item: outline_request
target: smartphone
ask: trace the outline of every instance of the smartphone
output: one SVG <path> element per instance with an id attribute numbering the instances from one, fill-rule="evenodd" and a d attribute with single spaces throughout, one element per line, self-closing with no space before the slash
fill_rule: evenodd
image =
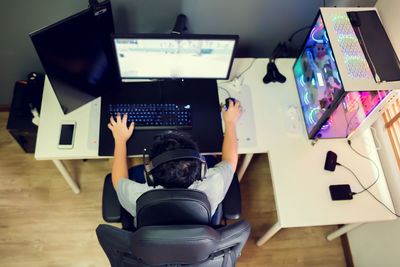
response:
<path id="1" fill-rule="evenodd" d="M 76 124 L 76 122 L 72 121 L 63 121 L 60 128 L 60 137 L 59 141 L 58 148 L 65 149 L 69 149 L 73 148 L 74 139 Z"/>

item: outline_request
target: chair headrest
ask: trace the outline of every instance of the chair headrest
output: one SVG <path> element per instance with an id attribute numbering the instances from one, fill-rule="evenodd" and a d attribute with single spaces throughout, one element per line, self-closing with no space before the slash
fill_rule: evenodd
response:
<path id="1" fill-rule="evenodd" d="M 144 226 L 161 225 L 208 225 L 211 221 L 211 217 L 212 217 L 210 205 L 206 195 L 202 191 L 187 189 L 156 189 L 144 193 L 137 201 L 137 229 Z"/>
<path id="2" fill-rule="evenodd" d="M 175 226 L 149 226 L 139 229 L 133 233 L 131 241 L 132 249 L 135 253 L 136 257 L 147 264 L 154 265 L 159 265 L 175 263 L 176 264 L 187 264 L 199 262 L 207 259 L 216 249 L 221 238 L 221 233 L 208 226 L 179 225 Z"/>

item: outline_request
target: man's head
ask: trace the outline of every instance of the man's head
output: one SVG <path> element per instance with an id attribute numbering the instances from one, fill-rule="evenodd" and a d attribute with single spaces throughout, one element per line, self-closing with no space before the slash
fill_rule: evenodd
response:
<path id="1" fill-rule="evenodd" d="M 153 176 L 162 187 L 169 188 L 188 188 L 192 183 L 200 178 L 201 174 L 201 163 L 195 159 L 181 159 L 179 160 L 173 160 L 160 165 L 151 172 Z M 149 158 L 151 160 L 157 156 L 165 152 L 180 149 L 193 149 L 198 151 L 197 144 L 191 139 L 190 135 L 184 132 L 173 131 L 169 131 L 156 136 L 150 151 Z"/>

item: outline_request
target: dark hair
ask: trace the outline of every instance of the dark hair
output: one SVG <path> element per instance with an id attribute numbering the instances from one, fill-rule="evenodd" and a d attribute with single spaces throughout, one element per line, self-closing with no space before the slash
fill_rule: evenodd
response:
<path id="1" fill-rule="evenodd" d="M 201 163 L 195 159 L 182 159 L 178 160 L 173 160 L 160 165 L 151 172 L 158 184 L 166 188 L 188 188 L 192 183 L 200 178 L 201 172 Z M 165 152 L 178 149 L 193 149 L 198 151 L 198 146 L 192 139 L 190 135 L 184 132 L 176 131 L 168 131 L 154 137 L 154 141 L 149 152 L 149 156 L 150 160 L 159 155 Z"/>

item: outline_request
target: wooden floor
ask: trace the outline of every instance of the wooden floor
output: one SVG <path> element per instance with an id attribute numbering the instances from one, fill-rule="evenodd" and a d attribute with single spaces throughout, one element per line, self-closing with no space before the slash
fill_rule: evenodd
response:
<path id="1" fill-rule="evenodd" d="M 75 176 L 81 188 L 81 192 L 78 196 L 73 193 L 51 161 L 36 161 L 32 154 L 25 154 L 19 146 L 5 129 L 8 116 L 7 112 L 0 112 L 0 266 L 109 266 L 108 260 L 97 241 L 95 230 L 98 224 L 104 223 L 101 216 L 101 194 L 104 176 L 112 169 L 108 160 L 66 161 L 66 165 Z M 345 259 L 340 239 L 329 242 L 325 239 L 325 235 L 336 229 L 336 226 L 329 226 L 283 229 L 262 247 L 257 247 L 254 242 L 277 220 L 267 155 L 259 154 L 254 157 L 241 184 L 243 208 L 243 218 L 247 219 L 252 227 L 251 235 L 236 266 L 346 266 Z"/>

